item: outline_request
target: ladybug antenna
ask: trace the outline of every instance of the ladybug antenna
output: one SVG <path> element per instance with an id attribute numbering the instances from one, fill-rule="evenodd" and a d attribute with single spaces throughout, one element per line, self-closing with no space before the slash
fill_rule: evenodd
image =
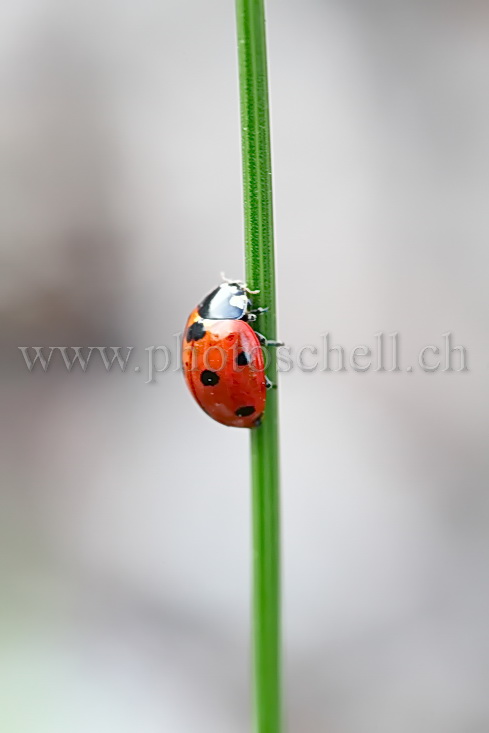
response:
<path id="1" fill-rule="evenodd" d="M 227 278 L 223 272 L 220 273 L 221 278 L 225 283 L 230 284 L 235 284 L 239 286 L 246 292 L 251 295 L 259 294 L 260 290 L 252 290 L 247 287 L 247 284 L 240 280 L 232 279 Z"/>

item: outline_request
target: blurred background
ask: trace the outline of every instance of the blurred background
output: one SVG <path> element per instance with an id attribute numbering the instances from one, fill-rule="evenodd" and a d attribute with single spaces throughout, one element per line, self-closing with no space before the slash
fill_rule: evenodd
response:
<path id="1" fill-rule="evenodd" d="M 1 371 L 0 606 L 0 732 L 10 733 L 247 733 L 249 726 L 250 525 L 247 434 L 212 422 L 193 402 L 179 373 L 171 369 L 146 385 L 144 371 L 106 372 L 100 363 L 68 373 L 61 361 L 28 373 L 19 345 L 133 345 L 135 365 L 148 345 L 172 345 L 193 306 L 217 283 L 220 270 L 239 278 L 243 273 L 240 145 L 234 3 L 163 0 L 76 2 L 9 0 L 0 8 Z M 402 372 L 289 372 L 281 378 L 286 708 L 290 733 L 488 733 L 489 609 L 488 311 L 489 223 L 489 7 L 481 1 L 270 0 L 268 10 L 280 335 L 294 350 L 330 332 L 332 344 L 374 346 L 374 333 L 399 331 Z M 468 350 L 468 372 L 406 372 L 422 345 L 439 344 L 447 330 Z"/>

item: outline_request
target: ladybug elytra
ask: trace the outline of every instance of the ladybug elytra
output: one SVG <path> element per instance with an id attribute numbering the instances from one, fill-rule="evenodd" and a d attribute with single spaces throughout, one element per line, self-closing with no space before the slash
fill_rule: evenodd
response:
<path id="1" fill-rule="evenodd" d="M 259 426 L 265 409 L 266 389 L 273 386 L 265 375 L 263 354 L 261 345 L 278 346 L 280 342 L 270 341 L 254 330 L 249 324 L 268 309 L 253 307 L 250 297 L 253 293 L 241 281 L 226 281 L 209 293 L 193 311 L 188 319 L 183 337 L 182 356 L 184 374 L 187 385 L 198 404 L 210 417 L 227 426 L 251 428 Z"/>

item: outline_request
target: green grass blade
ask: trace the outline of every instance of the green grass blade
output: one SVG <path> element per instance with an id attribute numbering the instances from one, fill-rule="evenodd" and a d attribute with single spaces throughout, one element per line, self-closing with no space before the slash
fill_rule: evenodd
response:
<path id="1" fill-rule="evenodd" d="M 265 23 L 263 0 L 236 0 L 238 36 L 244 195 L 246 276 L 249 287 L 261 291 L 254 301 L 258 305 L 269 308 L 268 312 L 260 317 L 258 330 L 271 339 L 276 339 L 276 308 L 269 111 Z M 251 431 L 251 464 L 253 519 L 253 656 L 255 733 L 280 733 L 281 729 L 280 536 L 279 497 L 279 449 L 277 392 L 271 389 L 267 395 L 266 413 L 262 426 Z M 276 357 L 270 348 L 267 374 L 273 382 L 277 381 Z"/>

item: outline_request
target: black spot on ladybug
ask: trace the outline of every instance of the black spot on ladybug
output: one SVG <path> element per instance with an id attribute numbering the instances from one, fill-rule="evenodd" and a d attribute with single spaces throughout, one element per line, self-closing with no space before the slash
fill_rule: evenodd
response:
<path id="1" fill-rule="evenodd" d="M 255 407 L 253 406 L 244 406 L 239 408 L 235 411 L 235 415 L 239 417 L 246 417 L 252 415 L 255 411 Z"/>
<path id="2" fill-rule="evenodd" d="M 240 352 L 236 358 L 236 362 L 238 366 L 245 366 L 249 364 L 249 359 L 248 355 L 244 352 Z"/>
<path id="3" fill-rule="evenodd" d="M 200 375 L 201 383 L 205 386 L 215 386 L 219 381 L 219 377 L 217 373 L 210 370 L 204 370 Z"/>
<path id="4" fill-rule="evenodd" d="M 186 339 L 189 343 L 191 341 L 195 341 L 199 340 L 205 336 L 205 330 L 203 324 L 200 322 L 196 321 L 187 329 Z"/>
<path id="5" fill-rule="evenodd" d="M 259 427 L 262 423 L 263 415 L 263 413 L 262 413 L 255 419 L 254 424 L 255 427 Z"/>

